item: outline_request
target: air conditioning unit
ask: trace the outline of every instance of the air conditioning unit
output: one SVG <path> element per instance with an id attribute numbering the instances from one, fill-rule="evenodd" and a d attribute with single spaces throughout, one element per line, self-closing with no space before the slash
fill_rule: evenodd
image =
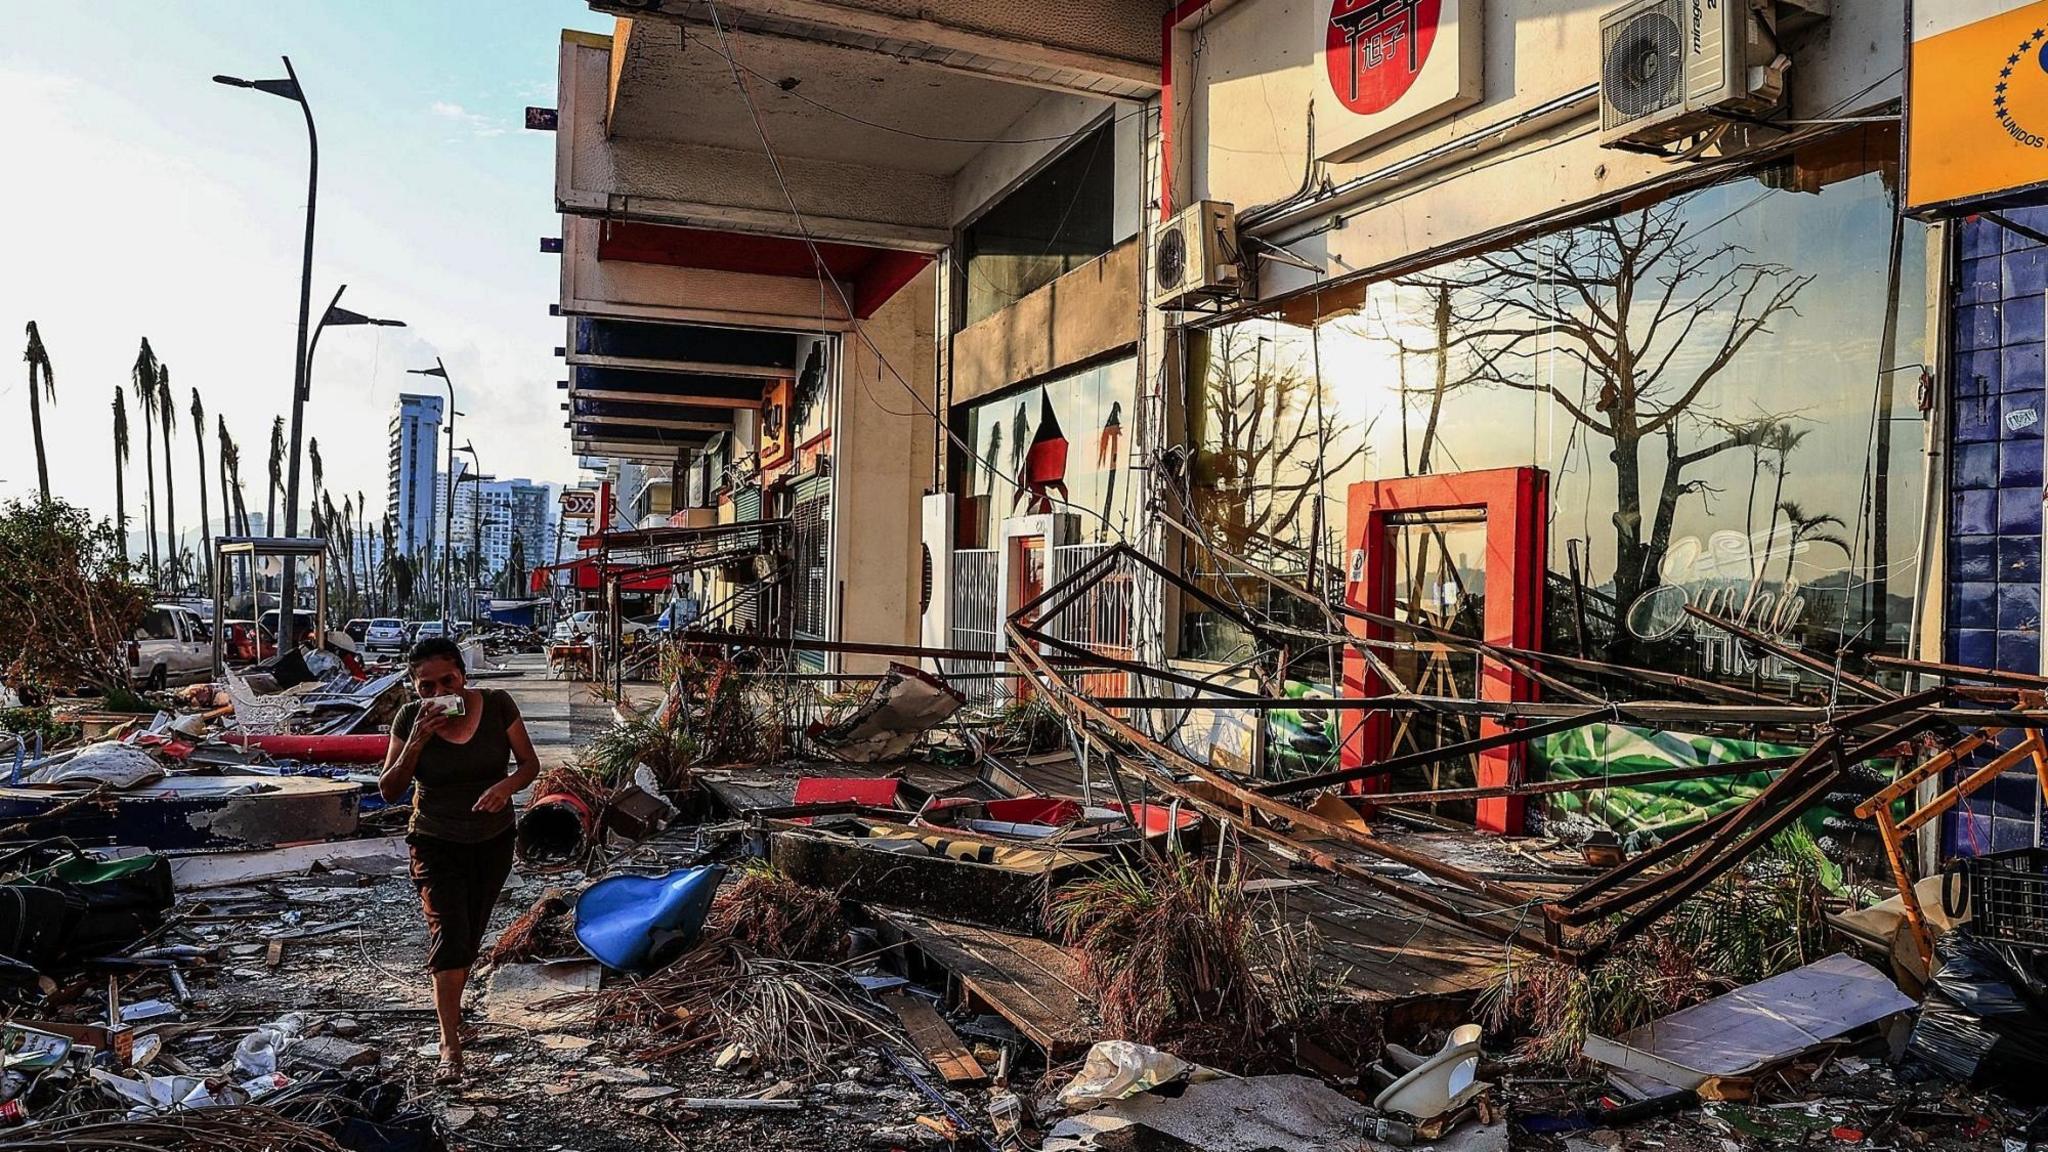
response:
<path id="1" fill-rule="evenodd" d="M 1225 202 L 1199 201 L 1176 214 L 1157 235 L 1152 257 L 1155 302 L 1160 309 L 1185 309 L 1200 300 L 1232 298 L 1240 294 L 1240 272 L 1234 206 Z"/>
<path id="2" fill-rule="evenodd" d="M 1720 125 L 1769 113 L 1784 101 L 1784 66 L 1766 13 L 1756 10 L 1755 0 L 1635 0 L 1601 18 L 1601 145 L 1612 147 L 1653 150 Z"/>

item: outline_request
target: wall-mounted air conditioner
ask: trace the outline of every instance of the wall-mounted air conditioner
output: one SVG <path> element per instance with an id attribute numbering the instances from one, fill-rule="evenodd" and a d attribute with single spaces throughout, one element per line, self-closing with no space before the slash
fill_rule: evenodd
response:
<path id="1" fill-rule="evenodd" d="M 1783 104 L 1785 64 L 1774 37 L 1772 0 L 1636 0 L 1601 17 L 1601 144 L 1612 147 L 1654 150 L 1720 125 L 1764 116 Z"/>
<path id="2" fill-rule="evenodd" d="M 1241 283 L 1234 206 L 1225 202 L 1199 201 L 1176 214 L 1156 235 L 1151 261 L 1155 302 L 1160 309 L 1185 309 L 1198 301 L 1232 298 L 1239 294 Z"/>

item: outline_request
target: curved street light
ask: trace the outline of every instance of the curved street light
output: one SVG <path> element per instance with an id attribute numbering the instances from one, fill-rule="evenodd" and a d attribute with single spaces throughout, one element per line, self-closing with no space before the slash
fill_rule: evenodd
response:
<path id="1" fill-rule="evenodd" d="M 254 80 L 215 74 L 214 81 L 227 86 L 252 89 L 293 101 L 302 109 L 309 142 L 308 185 L 290 431 L 290 449 L 286 495 L 286 536 L 295 538 L 298 530 L 298 505 L 302 431 L 302 406 L 305 398 L 308 363 L 310 309 L 310 285 L 314 245 L 318 163 L 317 131 L 309 106 L 288 56 L 282 57 L 286 78 Z M 281 653 L 292 646 L 294 622 L 289 601 L 280 608 L 277 646 Z M 296 601 L 294 557 L 287 555 L 283 562 L 283 594 Z"/>

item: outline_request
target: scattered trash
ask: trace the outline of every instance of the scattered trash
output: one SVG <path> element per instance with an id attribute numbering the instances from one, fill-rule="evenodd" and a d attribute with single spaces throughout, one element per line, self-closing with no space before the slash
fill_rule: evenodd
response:
<path id="1" fill-rule="evenodd" d="M 2036 970 L 2038 955 L 2003 944 L 1979 939 L 1966 932 L 1952 932 L 1936 942 L 1937 963 L 1907 1050 L 1950 1078 L 1970 1086 L 1996 1082 L 2021 1085 L 2038 1094 L 2048 1071 L 2048 983 Z"/>
<path id="2" fill-rule="evenodd" d="M 1219 1074 L 1152 1047 L 1128 1041 L 1102 1041 L 1090 1048 L 1079 1069 L 1058 1095 L 1061 1105 L 1073 1110 L 1086 1110 L 1112 1101 L 1126 1099 L 1165 1085 L 1215 1077 Z"/>
<path id="3" fill-rule="evenodd" d="M 966 703 L 964 694 L 930 674 L 904 664 L 890 663 L 886 675 L 876 684 L 867 701 L 835 724 L 813 724 L 809 737 L 844 761 L 869 762 L 903 754 L 927 731 L 948 719 Z"/>

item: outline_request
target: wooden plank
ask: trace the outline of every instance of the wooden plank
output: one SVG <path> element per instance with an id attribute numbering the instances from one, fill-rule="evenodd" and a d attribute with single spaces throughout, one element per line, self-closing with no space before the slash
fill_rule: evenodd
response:
<path id="1" fill-rule="evenodd" d="M 951 972 L 969 993 L 986 1004 L 1055 1060 L 1079 1054 L 1101 1037 L 1101 1026 L 1083 994 L 1078 964 L 1065 949 L 1034 937 L 936 920 L 900 910 L 874 910 L 905 936 L 930 960 Z"/>
<path id="2" fill-rule="evenodd" d="M 912 1043 L 949 1084 L 981 1084 L 988 1078 L 984 1069 L 950 1026 L 928 1003 L 899 993 L 889 993 L 880 999 L 902 1022 Z"/>

